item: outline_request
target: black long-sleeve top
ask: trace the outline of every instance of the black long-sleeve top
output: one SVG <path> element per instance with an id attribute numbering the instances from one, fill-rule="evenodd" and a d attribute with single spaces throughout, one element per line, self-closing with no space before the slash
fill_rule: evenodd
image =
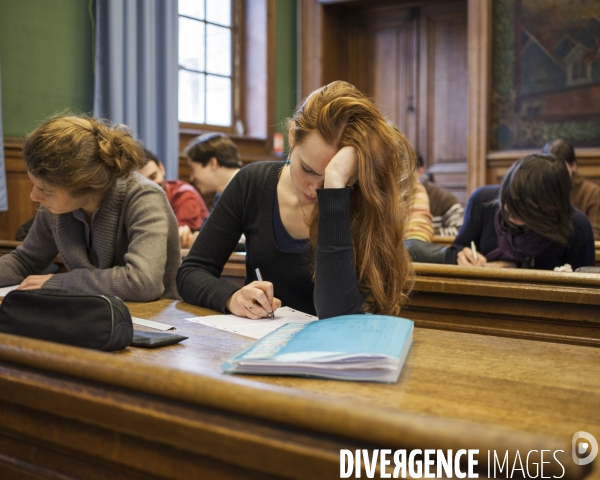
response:
<path id="1" fill-rule="evenodd" d="M 275 296 L 281 300 L 283 305 L 324 318 L 355 313 L 361 309 L 364 296 L 359 289 L 350 229 L 350 189 L 321 189 L 317 191 L 319 215 L 317 250 L 298 253 L 284 252 L 276 246 L 273 230 L 273 202 L 277 200 L 276 189 L 283 162 L 256 162 L 242 169 L 232 180 L 222 194 L 212 213 L 201 229 L 198 237 L 177 273 L 178 292 L 186 302 L 225 312 L 228 298 L 240 288 L 219 277 L 242 232 L 246 238 L 246 284 L 256 280 L 255 269 L 260 268 L 263 280 L 273 282 Z"/>

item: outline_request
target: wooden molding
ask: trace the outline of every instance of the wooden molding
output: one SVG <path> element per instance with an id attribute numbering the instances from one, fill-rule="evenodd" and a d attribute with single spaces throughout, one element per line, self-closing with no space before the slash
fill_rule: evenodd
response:
<path id="1" fill-rule="evenodd" d="M 5 166 L 7 175 L 10 173 L 26 173 L 26 170 L 22 155 L 24 142 L 24 137 L 3 137 L 4 145 L 4 150 Z"/>
<path id="2" fill-rule="evenodd" d="M 540 149 L 524 149 L 522 150 L 492 151 L 488 152 L 486 156 L 488 163 L 495 162 L 506 164 L 508 161 L 511 165 L 515 161 L 529 154 L 540 153 Z M 578 148 L 575 152 L 576 159 L 578 164 L 593 164 L 600 163 L 600 149 L 596 148 Z"/>
<path id="3" fill-rule="evenodd" d="M 321 25 L 323 13 L 323 7 L 318 0 L 304 0 L 300 2 L 301 8 L 301 12 L 300 19 L 302 32 L 300 46 L 301 70 L 299 90 L 301 99 L 316 89 L 322 86 L 322 53 L 321 40 L 322 38 Z"/>
<path id="4" fill-rule="evenodd" d="M 37 204 L 31 201 L 30 196 L 32 185 L 27 175 L 27 171 L 22 156 L 24 138 L 20 137 L 3 137 L 8 200 L 8 211 L 4 212 L 0 212 L 0 239 L 5 240 L 14 240 L 18 227 L 26 221 L 35 215 Z"/>
<path id="5" fill-rule="evenodd" d="M 500 183 L 506 172 L 515 161 L 527 155 L 540 152 L 540 150 L 529 150 L 492 151 L 488 153 L 486 160 L 487 184 L 494 184 Z M 600 184 L 600 149 L 594 148 L 581 148 L 576 150 L 577 168 L 578 173 L 590 181 Z"/>
<path id="6" fill-rule="evenodd" d="M 468 37 L 469 41 L 468 60 L 469 78 L 468 111 L 467 158 L 467 195 L 486 182 L 486 165 L 485 161 L 488 145 L 489 112 L 491 85 L 491 56 L 492 0 L 468 0 Z"/>

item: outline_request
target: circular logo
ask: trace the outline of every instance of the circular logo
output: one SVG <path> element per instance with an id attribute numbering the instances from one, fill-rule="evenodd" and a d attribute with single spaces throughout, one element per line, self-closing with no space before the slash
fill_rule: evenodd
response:
<path id="1" fill-rule="evenodd" d="M 586 465 L 592 462 L 596 457 L 598 453 L 598 444 L 595 438 L 589 432 L 579 431 L 574 434 L 572 441 L 572 455 L 574 463 L 581 465 Z"/>

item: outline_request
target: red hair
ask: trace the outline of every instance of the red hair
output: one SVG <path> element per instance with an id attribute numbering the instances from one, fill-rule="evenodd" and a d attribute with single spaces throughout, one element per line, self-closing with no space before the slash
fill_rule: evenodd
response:
<path id="1" fill-rule="evenodd" d="M 337 147 L 352 146 L 356 149 L 358 161 L 358 181 L 351 194 L 351 231 L 360 289 L 367 294 L 364 306 L 365 311 L 379 314 L 398 315 L 412 287 L 412 266 L 409 255 L 403 243 L 413 197 L 413 173 L 415 169 L 415 153 L 405 137 L 385 120 L 375 105 L 363 94 L 346 81 L 336 81 L 313 92 L 299 105 L 289 121 L 289 127 L 296 143 L 301 144 L 311 131 L 315 131 L 328 143 Z M 311 244 L 316 246 L 318 212 L 317 208 L 310 223 Z"/>

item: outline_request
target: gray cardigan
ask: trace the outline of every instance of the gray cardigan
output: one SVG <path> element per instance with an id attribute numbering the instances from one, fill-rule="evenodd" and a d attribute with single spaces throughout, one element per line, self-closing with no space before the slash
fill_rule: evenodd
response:
<path id="1" fill-rule="evenodd" d="M 107 194 L 92 220 L 91 231 L 86 232 L 87 225 L 76 217 L 73 212 L 65 214 L 53 214 L 41 206 L 23 244 L 10 254 L 0 257 L 0 286 L 19 284 L 28 275 L 40 274 L 59 253 L 68 272 L 56 274 L 45 283 L 43 288 L 59 288 L 84 293 L 115 295 L 126 301 L 151 301 L 160 298 L 178 298 L 175 280 L 176 273 L 181 261 L 177 222 L 164 191 L 160 187 L 134 172 L 129 177 L 117 180 L 115 185 Z"/>

